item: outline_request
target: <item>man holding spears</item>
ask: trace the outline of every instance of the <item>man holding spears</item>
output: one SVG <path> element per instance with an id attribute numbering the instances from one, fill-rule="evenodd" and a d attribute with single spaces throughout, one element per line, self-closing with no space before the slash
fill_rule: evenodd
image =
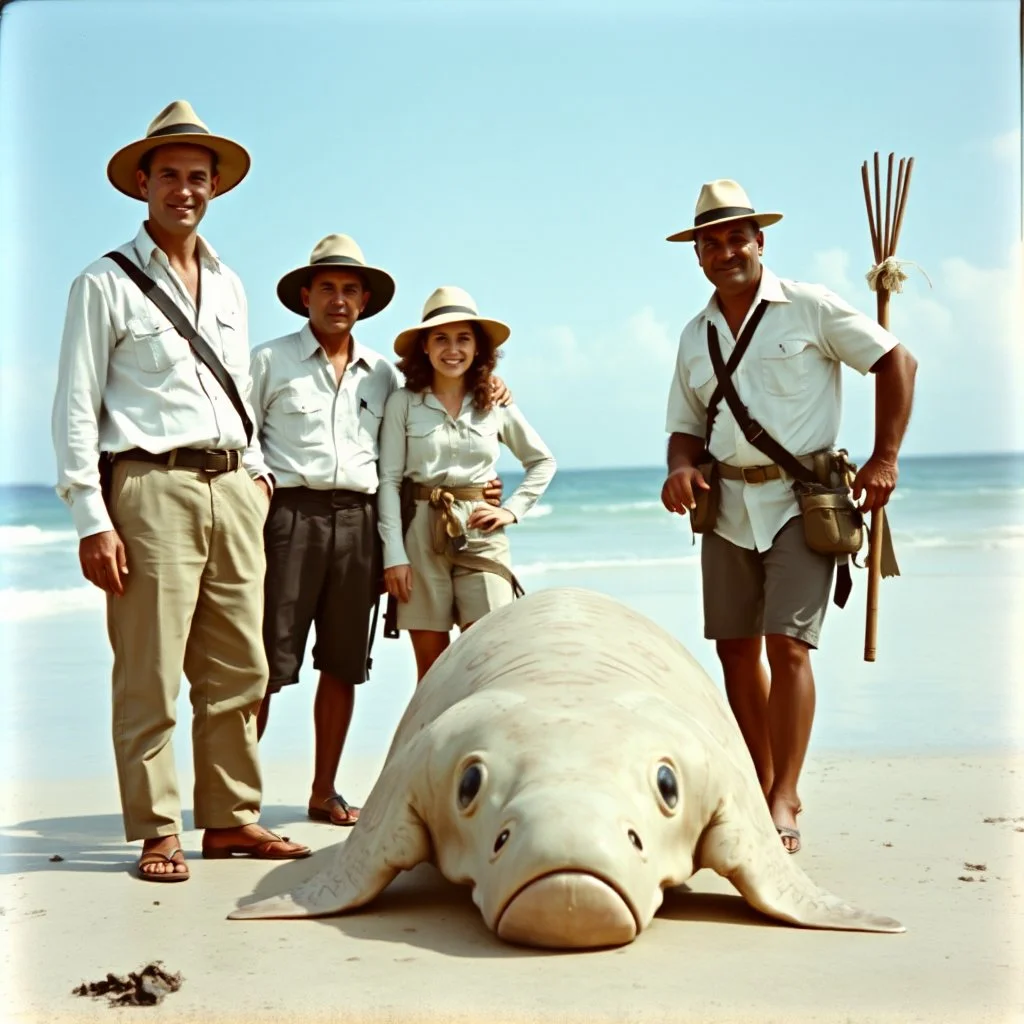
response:
<path id="1" fill-rule="evenodd" d="M 897 459 L 910 414 L 917 361 L 891 333 L 822 286 L 781 279 L 761 264 L 765 227 L 781 220 L 782 214 L 757 212 L 738 183 L 723 178 L 702 186 L 692 226 L 669 236 L 669 242 L 693 242 L 700 267 L 716 290 L 706 306 L 683 329 L 667 404 L 668 472 L 661 494 L 666 509 L 682 516 L 697 509 L 697 501 L 717 496 L 715 522 L 704 534 L 701 557 L 706 638 L 714 640 L 723 669 L 726 694 L 748 747 L 783 846 L 793 854 L 800 849 L 798 782 L 809 741 L 816 703 L 810 652 L 818 646 L 837 558 L 811 549 L 805 540 L 793 477 L 797 469 L 787 454 L 811 470 L 815 454 L 834 452 L 841 413 L 841 363 L 876 376 L 875 438 L 872 454 L 851 483 L 862 514 L 886 505 L 898 481 Z M 786 469 L 762 450 L 774 445 Z M 847 592 L 837 586 L 837 603 L 844 604 Z M 768 672 L 760 659 L 766 651 Z"/>

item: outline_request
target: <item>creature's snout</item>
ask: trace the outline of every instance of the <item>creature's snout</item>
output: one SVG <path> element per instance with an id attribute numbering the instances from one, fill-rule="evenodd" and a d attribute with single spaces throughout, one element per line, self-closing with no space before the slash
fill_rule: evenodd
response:
<path id="1" fill-rule="evenodd" d="M 637 935 L 637 922 L 627 902 L 614 888 L 594 875 L 578 871 L 561 871 L 543 877 L 528 884 L 513 897 L 499 919 L 496 929 L 499 938 L 513 943 L 550 948 L 594 948 L 621 945 L 631 942 Z"/>

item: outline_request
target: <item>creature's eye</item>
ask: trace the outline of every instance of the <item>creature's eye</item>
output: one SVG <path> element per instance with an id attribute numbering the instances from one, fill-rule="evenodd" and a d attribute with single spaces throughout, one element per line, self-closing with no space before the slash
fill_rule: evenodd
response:
<path id="1" fill-rule="evenodd" d="M 494 853 L 498 853 L 508 840 L 510 835 L 510 831 L 506 828 L 501 831 L 496 840 L 494 846 Z"/>
<path id="2" fill-rule="evenodd" d="M 679 796 L 678 783 L 675 773 L 669 765 L 661 764 L 658 769 L 656 778 L 658 790 L 664 802 L 669 808 L 673 808 L 677 805 Z"/>
<path id="3" fill-rule="evenodd" d="M 464 769 L 459 783 L 457 798 L 459 807 L 464 810 L 470 806 L 480 791 L 484 776 L 483 769 L 480 763 L 474 761 Z"/>

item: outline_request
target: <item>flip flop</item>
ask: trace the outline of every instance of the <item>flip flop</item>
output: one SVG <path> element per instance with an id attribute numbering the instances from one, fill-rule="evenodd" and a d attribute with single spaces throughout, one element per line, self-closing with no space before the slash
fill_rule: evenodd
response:
<path id="1" fill-rule="evenodd" d="M 184 860 L 184 851 L 177 847 L 167 855 L 154 850 L 144 851 L 136 864 L 136 873 L 142 880 L 150 882 L 179 882 L 189 880 L 190 874 L 186 864 L 184 871 L 160 872 L 149 872 L 142 870 L 146 865 L 162 862 L 172 863 L 176 865 L 182 863 L 172 860 L 180 852 Z"/>
<path id="2" fill-rule="evenodd" d="M 776 826 L 776 830 L 781 839 L 791 839 L 795 840 L 795 847 L 789 848 L 783 842 L 783 847 L 789 854 L 794 854 L 800 851 L 801 847 L 801 835 L 799 830 L 794 828 Z"/>
<path id="3" fill-rule="evenodd" d="M 289 837 L 281 837 L 268 830 L 264 830 L 269 838 L 252 842 L 241 843 L 237 842 L 223 845 L 217 845 L 207 841 L 208 833 L 204 835 L 202 855 L 206 859 L 227 859 L 237 856 L 257 859 L 278 860 L 300 859 L 311 855 L 312 851 L 304 845 L 294 844 L 298 849 L 282 852 L 273 850 L 274 844 L 291 843 Z"/>
<path id="4" fill-rule="evenodd" d="M 308 808 L 307 813 L 309 818 L 314 821 L 327 823 L 342 827 L 353 826 L 358 820 L 360 808 L 351 808 L 339 793 L 324 801 L 322 808 Z M 339 820 L 330 812 L 330 805 L 337 803 L 345 814 L 345 820 Z"/>

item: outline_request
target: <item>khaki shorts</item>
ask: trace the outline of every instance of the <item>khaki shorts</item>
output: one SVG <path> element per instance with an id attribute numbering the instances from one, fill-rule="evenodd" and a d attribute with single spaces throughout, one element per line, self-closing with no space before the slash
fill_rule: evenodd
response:
<path id="1" fill-rule="evenodd" d="M 765 552 L 739 547 L 711 532 L 703 535 L 701 557 L 706 638 L 714 640 L 736 639 L 774 635 L 792 636 L 817 649 L 830 594 L 836 557 L 813 552 L 805 543 L 802 518 L 798 515 L 788 521 L 776 536 L 770 549 Z"/>
<path id="2" fill-rule="evenodd" d="M 405 545 L 412 569 L 413 578 L 410 601 L 398 603 L 397 625 L 400 630 L 425 630 L 447 632 L 456 624 L 463 627 L 482 618 L 488 611 L 512 603 L 514 596 L 510 584 L 495 573 L 467 570 L 453 565 L 446 556 L 434 554 L 431 527 L 431 511 L 428 501 L 416 501 L 416 512 L 405 538 Z M 493 559 L 510 567 L 510 549 L 503 527 L 488 534 L 468 529 L 466 551 Z M 477 502 L 456 502 L 455 506 L 463 522 Z"/>

